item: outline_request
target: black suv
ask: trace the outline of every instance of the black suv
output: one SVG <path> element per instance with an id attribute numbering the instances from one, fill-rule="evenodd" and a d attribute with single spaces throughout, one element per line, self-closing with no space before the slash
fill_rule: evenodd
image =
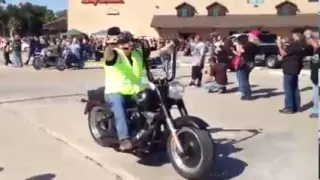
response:
<path id="1" fill-rule="evenodd" d="M 268 33 L 263 33 L 258 36 L 260 41 L 260 47 L 259 45 L 260 50 L 258 54 L 256 55 L 255 60 L 256 64 L 263 64 L 269 68 L 275 68 L 279 67 L 281 58 L 279 54 L 279 51 L 276 43 L 277 35 Z M 247 34 L 235 34 L 229 37 L 232 40 L 237 38 L 240 36 L 245 35 Z"/>

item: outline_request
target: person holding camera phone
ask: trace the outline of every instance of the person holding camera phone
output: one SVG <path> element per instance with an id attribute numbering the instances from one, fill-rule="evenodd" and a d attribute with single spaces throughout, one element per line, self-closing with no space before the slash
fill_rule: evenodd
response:
<path id="1" fill-rule="evenodd" d="M 298 112 L 300 108 L 300 104 L 301 100 L 299 88 L 298 84 L 299 80 L 299 75 L 303 67 L 303 59 L 306 55 L 305 51 L 306 47 L 305 39 L 303 35 L 303 29 L 297 28 L 292 30 L 292 41 L 287 45 L 285 45 L 283 39 L 280 37 L 277 38 L 277 43 L 279 50 L 279 52 L 282 57 L 283 85 L 285 98 L 284 103 L 284 108 L 279 110 L 280 113 L 288 114 L 292 114 Z"/>
<path id="2" fill-rule="evenodd" d="M 105 97 L 108 107 L 110 107 L 114 114 L 117 134 L 120 141 L 119 149 L 122 151 L 131 150 L 133 147 L 130 137 L 125 112 L 125 102 L 130 102 L 131 97 L 141 90 L 142 80 L 143 64 L 148 57 L 145 53 L 149 50 L 144 49 L 145 42 L 137 43 L 130 32 L 126 31 L 121 32 L 120 28 L 116 27 L 108 28 L 108 37 L 106 40 L 106 46 L 102 60 L 105 76 Z M 169 44 L 159 50 L 161 54 L 170 51 L 175 46 L 175 42 L 170 42 Z"/>
<path id="3" fill-rule="evenodd" d="M 241 100 L 251 100 L 251 95 L 252 95 L 251 91 L 250 78 L 250 74 L 252 70 L 254 67 L 255 57 L 258 52 L 259 52 L 259 48 L 257 44 L 257 37 L 258 35 L 253 34 L 250 34 L 246 35 L 240 35 L 234 43 L 235 49 L 233 53 L 236 57 L 236 73 L 239 86 L 239 90 L 241 94 Z"/>

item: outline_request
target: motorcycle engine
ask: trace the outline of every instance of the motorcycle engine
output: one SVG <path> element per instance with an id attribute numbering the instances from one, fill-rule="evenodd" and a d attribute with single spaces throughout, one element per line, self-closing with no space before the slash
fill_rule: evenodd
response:
<path id="1" fill-rule="evenodd" d="M 138 113 L 140 112 L 136 112 L 132 114 L 130 119 L 133 124 L 133 127 L 136 132 L 134 139 L 138 140 L 142 137 L 143 137 L 146 132 L 148 132 L 148 130 L 152 123 L 154 119 L 155 115 L 155 113 L 151 112 L 146 112 Z"/>

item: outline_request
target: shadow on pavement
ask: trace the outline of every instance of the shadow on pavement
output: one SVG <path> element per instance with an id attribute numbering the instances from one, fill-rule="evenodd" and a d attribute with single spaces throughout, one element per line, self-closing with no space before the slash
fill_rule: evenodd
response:
<path id="1" fill-rule="evenodd" d="M 262 98 L 268 98 L 276 96 L 282 95 L 285 93 L 283 92 L 274 92 L 278 89 L 276 88 L 264 88 L 260 89 L 252 91 L 252 95 L 253 93 L 252 99 L 254 100 Z M 300 92 L 302 92 L 307 91 L 312 89 L 312 87 L 308 86 L 309 87 L 305 87 L 301 89 L 300 88 Z M 258 95 L 253 95 L 255 94 L 260 94 Z"/>
<path id="2" fill-rule="evenodd" d="M 238 148 L 234 146 L 234 145 L 238 143 L 249 139 L 261 133 L 262 133 L 262 129 L 229 129 L 217 128 L 213 128 L 209 130 L 211 133 L 224 132 L 240 132 L 245 131 L 251 133 L 251 135 L 245 137 L 237 140 L 233 139 L 224 138 L 215 140 L 217 147 L 216 145 L 217 153 L 217 158 L 213 171 L 213 173 L 207 178 L 204 180 L 227 180 L 232 179 L 242 174 L 248 165 L 247 163 L 239 159 L 237 159 L 233 157 L 229 157 L 231 154 L 239 152 L 243 150 L 242 148 Z"/>
<path id="3" fill-rule="evenodd" d="M 28 180 L 53 180 L 56 176 L 57 175 L 50 173 L 46 173 L 48 174 L 44 174 L 33 176 L 32 177 L 25 179 Z"/>
<path id="4" fill-rule="evenodd" d="M 250 135 L 243 138 L 237 140 L 224 138 L 220 139 L 215 139 L 216 161 L 212 173 L 207 177 L 202 180 L 228 180 L 238 176 L 243 173 L 245 169 L 248 165 L 247 163 L 241 160 L 237 159 L 233 157 L 229 157 L 231 154 L 239 152 L 244 149 L 235 147 L 235 144 L 249 139 L 261 133 L 262 133 L 262 129 L 229 129 L 217 128 L 209 129 L 210 133 L 225 132 L 238 132 L 245 131 L 251 133 Z M 169 162 L 166 151 L 162 151 L 160 152 L 154 153 L 147 155 L 142 158 L 138 160 L 138 163 L 143 165 L 150 166 L 161 166 Z"/>
<path id="5" fill-rule="evenodd" d="M 0 172 L 4 170 L 4 168 L 2 167 L 0 167 Z"/>
<path id="6" fill-rule="evenodd" d="M 227 93 L 234 93 L 239 91 L 239 88 L 237 87 L 232 87 L 234 88 L 227 89 Z M 258 87 L 258 85 L 251 85 L 251 89 L 252 88 Z"/>
<path id="7" fill-rule="evenodd" d="M 304 112 L 313 107 L 313 102 L 311 101 L 301 106 L 300 111 L 300 112 Z"/>
<path id="8" fill-rule="evenodd" d="M 247 166 L 248 166 L 248 164 L 241 160 L 237 159 L 233 157 L 229 157 L 230 154 L 236 153 L 242 151 L 242 149 L 241 148 L 237 148 L 233 145 L 228 143 L 223 144 L 221 143 L 217 143 L 216 146 L 217 154 L 216 161 L 214 166 L 213 171 L 207 178 L 204 178 L 204 180 L 227 180 L 232 179 L 242 174 Z"/>

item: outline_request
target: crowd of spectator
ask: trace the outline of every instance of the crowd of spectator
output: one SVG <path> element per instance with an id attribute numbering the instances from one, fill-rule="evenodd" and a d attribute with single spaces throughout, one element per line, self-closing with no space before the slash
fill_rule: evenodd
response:
<path id="1" fill-rule="evenodd" d="M 227 69 L 231 69 L 236 71 L 236 75 L 242 100 L 251 100 L 250 73 L 255 65 L 255 57 L 259 50 L 259 46 L 260 42 L 258 37 L 261 32 L 257 30 L 253 30 L 247 34 L 238 36 L 236 39 L 224 38 L 214 33 L 210 34 L 209 39 L 204 39 L 198 35 L 184 39 L 180 39 L 178 50 L 183 51 L 185 56 L 191 56 L 191 80 L 189 84 L 191 86 L 201 87 L 203 82 L 205 83 L 204 87 L 210 92 L 216 92 L 223 93 L 227 92 L 227 86 L 228 82 L 227 73 Z M 300 96 L 298 83 L 299 79 L 299 75 L 303 65 L 301 60 L 306 56 L 313 56 L 310 63 L 311 71 L 311 79 L 314 86 L 314 102 L 315 106 L 310 117 L 318 117 L 318 103 L 319 99 L 318 82 L 319 56 L 319 41 L 318 32 L 310 30 L 295 29 L 292 33 L 292 37 L 279 37 L 275 42 L 279 49 L 279 55 L 282 56 L 282 64 L 285 100 L 285 107 L 278 112 L 289 114 L 299 112 L 300 104 Z M 64 48 L 68 47 L 75 58 L 79 61 L 84 61 L 89 59 L 99 61 L 103 56 L 104 50 L 108 36 L 98 36 L 96 37 L 78 36 L 76 37 L 32 37 L 27 40 L 30 45 L 28 58 L 24 64 L 28 65 L 35 52 L 45 48 L 50 51 L 52 56 L 59 56 Z M 8 41 L 4 47 L 4 56 L 6 65 L 12 64 L 13 67 L 23 67 L 21 56 L 21 38 L 16 36 L 10 41 Z M 150 50 L 156 50 L 170 43 L 170 39 L 161 39 L 138 37 L 146 39 L 149 43 Z M 203 70 L 206 59 L 209 59 L 210 68 L 207 70 Z M 203 73 L 207 73 L 208 77 L 203 81 Z M 205 58 L 209 55 L 209 58 Z"/>

